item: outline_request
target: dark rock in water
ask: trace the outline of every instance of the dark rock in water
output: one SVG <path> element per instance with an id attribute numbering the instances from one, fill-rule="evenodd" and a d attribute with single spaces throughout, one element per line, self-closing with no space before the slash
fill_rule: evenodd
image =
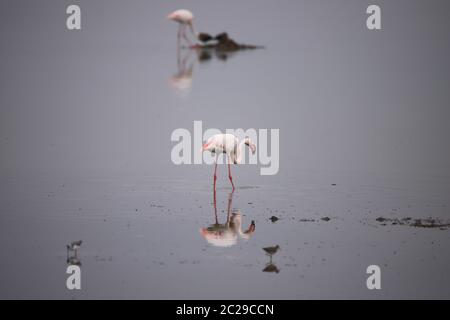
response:
<path id="1" fill-rule="evenodd" d="M 322 221 L 326 221 L 327 222 L 331 220 L 329 217 L 325 217 L 321 218 Z"/>
<path id="2" fill-rule="evenodd" d="M 264 48 L 261 46 L 240 44 L 228 36 L 227 32 L 223 32 L 215 36 L 213 39 L 217 41 L 217 43 L 204 45 L 198 47 L 201 49 L 213 49 L 222 52 L 232 52 L 241 50 L 252 49 L 257 49 Z M 211 36 L 205 33 L 201 33 L 199 36 L 200 41 L 205 42 L 212 41 L 209 37 L 213 38 Z M 202 39 L 200 39 L 201 34 Z"/>
<path id="3" fill-rule="evenodd" d="M 430 218 L 420 219 L 414 219 L 408 217 L 401 219 L 397 219 L 378 217 L 376 221 L 381 223 L 382 226 L 386 226 L 388 221 L 392 225 L 404 225 L 419 228 L 434 228 L 442 230 L 446 230 L 450 228 L 450 223 L 446 223 L 441 221 L 437 219 Z"/>
<path id="4" fill-rule="evenodd" d="M 414 227 L 427 228 L 438 228 L 442 230 L 444 230 L 448 228 L 450 228 L 450 223 L 444 223 L 435 219 L 429 218 L 427 219 L 415 219 L 413 223 L 409 224 Z"/>
<path id="5" fill-rule="evenodd" d="M 216 38 L 214 38 L 214 37 L 207 33 L 199 33 L 198 36 L 199 41 L 204 42 L 202 43 L 206 43 Z"/>
<path id="6" fill-rule="evenodd" d="M 331 186 L 338 186 L 336 185 L 338 184 L 335 183 L 331 184 Z"/>
<path id="7" fill-rule="evenodd" d="M 240 45 L 233 40 L 234 39 L 229 38 L 227 33 L 224 32 L 216 36 L 216 39 L 218 42 L 216 49 L 218 50 L 225 51 L 235 51 L 240 49 Z"/>
<path id="8" fill-rule="evenodd" d="M 278 217 L 274 216 L 270 217 L 269 220 L 271 220 L 272 223 L 274 223 L 278 221 L 280 219 Z"/>
<path id="9" fill-rule="evenodd" d="M 215 39 L 220 42 L 226 41 L 229 40 L 228 34 L 226 32 L 222 32 L 224 33 L 221 33 L 217 35 L 216 35 Z"/>

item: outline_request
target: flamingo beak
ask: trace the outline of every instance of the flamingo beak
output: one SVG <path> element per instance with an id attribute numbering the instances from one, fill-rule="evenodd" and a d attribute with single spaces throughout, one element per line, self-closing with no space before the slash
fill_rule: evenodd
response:
<path id="1" fill-rule="evenodd" d="M 203 144 L 202 149 L 202 151 L 206 151 L 208 148 L 209 144 L 207 143 L 205 144 Z"/>

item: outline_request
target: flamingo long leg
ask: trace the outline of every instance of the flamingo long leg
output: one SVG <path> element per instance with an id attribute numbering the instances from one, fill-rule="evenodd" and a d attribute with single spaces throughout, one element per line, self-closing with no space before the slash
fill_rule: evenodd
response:
<path id="1" fill-rule="evenodd" d="M 231 173 L 231 166 L 229 161 L 228 164 L 228 169 L 229 179 L 232 185 L 232 189 L 234 192 L 235 188 L 234 183 L 233 184 L 233 179 Z M 231 162 L 231 159 L 230 160 Z"/>
<path id="2" fill-rule="evenodd" d="M 180 48 L 181 42 L 182 29 L 182 25 L 180 24 L 178 28 L 177 43 L 177 47 Z"/>
<path id="3" fill-rule="evenodd" d="M 217 167 L 218 155 L 216 155 L 215 162 L 214 178 L 214 192 L 216 191 L 216 187 L 217 175 Z"/>
<path id="4" fill-rule="evenodd" d="M 215 221 L 215 223 L 218 224 L 217 207 L 217 206 L 216 189 L 214 185 L 213 197 L 214 205 Z"/>
<path id="5" fill-rule="evenodd" d="M 215 162 L 214 178 L 214 180 L 217 180 L 217 167 L 218 155 L 216 155 Z"/>
<path id="6" fill-rule="evenodd" d="M 188 44 L 188 46 L 192 46 L 192 44 L 188 37 L 186 33 L 187 25 L 185 24 L 183 24 L 183 30 L 182 34 L 184 39 L 185 39 Z"/>

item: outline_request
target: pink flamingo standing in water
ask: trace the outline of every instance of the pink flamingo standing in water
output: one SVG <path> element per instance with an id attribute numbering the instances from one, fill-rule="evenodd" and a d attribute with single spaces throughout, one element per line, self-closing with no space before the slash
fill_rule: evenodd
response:
<path id="1" fill-rule="evenodd" d="M 191 45 L 192 47 L 192 43 L 189 39 L 186 33 L 186 28 L 187 30 L 188 26 L 192 34 L 196 39 L 198 37 L 197 36 L 194 31 L 193 22 L 194 16 L 192 12 L 188 10 L 184 9 L 180 9 L 173 12 L 168 15 L 167 18 L 178 23 L 179 23 L 178 36 L 178 44 L 180 44 L 181 38 L 182 37 L 186 40 L 190 47 Z"/>
<path id="2" fill-rule="evenodd" d="M 231 183 L 233 191 L 235 190 L 233 179 L 231 173 L 230 163 L 239 164 L 242 162 L 243 155 L 244 151 L 244 145 L 248 146 L 254 155 L 256 150 L 256 146 L 251 139 L 247 137 L 239 142 L 239 139 L 235 136 L 231 134 L 216 134 L 208 139 L 204 145 L 203 143 L 202 151 L 208 151 L 216 155 L 215 163 L 214 178 L 214 190 L 216 189 L 217 171 L 217 163 L 218 155 L 222 153 L 226 154 L 228 159 L 228 169 L 229 179 Z"/>

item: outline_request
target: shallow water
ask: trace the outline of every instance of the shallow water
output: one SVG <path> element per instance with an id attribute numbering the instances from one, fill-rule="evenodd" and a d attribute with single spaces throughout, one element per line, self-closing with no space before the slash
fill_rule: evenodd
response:
<path id="1" fill-rule="evenodd" d="M 0 236 L 3 264 L 1 277 L 3 298 L 180 298 L 222 298 L 226 299 L 245 298 L 418 298 L 449 297 L 446 272 L 450 266 L 448 254 L 450 231 L 393 225 L 382 226 L 376 219 L 381 216 L 420 218 L 426 216 L 448 219 L 447 194 L 423 193 L 429 185 L 412 181 L 403 181 L 405 185 L 386 180 L 367 185 L 353 181 L 342 181 L 335 186 L 316 178 L 304 179 L 305 184 L 291 183 L 281 186 L 262 185 L 237 188 L 232 197 L 231 213 L 240 212 L 243 232 L 255 221 L 255 230 L 249 239 L 236 234 L 232 241 L 214 241 L 208 242 L 199 231 L 215 223 L 212 188 L 199 181 L 155 180 L 150 177 L 118 177 L 105 179 L 13 182 L 5 183 L 2 192 L 3 211 Z M 65 245 L 76 239 L 84 240 L 77 257 L 82 263 L 82 291 L 70 292 L 65 287 L 67 256 Z M 382 290 L 378 292 L 369 291 L 365 286 L 365 267 L 377 263 L 383 270 Z M 231 189 L 224 185 L 217 190 L 217 222 L 225 225 Z M 277 272 L 263 272 L 271 260 L 261 248 L 279 245 L 281 249 L 271 258 Z M 274 224 L 268 219 L 273 216 L 280 217 Z"/>
<path id="2" fill-rule="evenodd" d="M 2 11 L 0 35 L 8 44 L 0 52 L 1 82 L 0 237 L 0 298 L 86 298 L 221 299 L 369 298 L 450 298 L 450 229 L 393 224 L 394 219 L 435 219 L 443 223 L 450 223 L 450 166 L 448 112 L 450 72 L 448 35 L 447 2 L 435 1 L 435 10 L 425 10 L 421 1 L 400 1 L 383 5 L 385 30 L 369 34 L 363 25 L 365 8 L 357 1 L 328 2 L 306 1 L 248 1 L 231 4 L 190 0 L 189 5 L 196 14 L 198 30 L 215 34 L 225 30 L 238 42 L 265 46 L 265 49 L 239 52 L 227 56 L 176 48 L 176 26 L 163 18 L 184 2 L 154 4 L 147 1 L 79 1 L 86 16 L 81 33 L 68 32 L 61 23 L 65 4 L 49 0 L 33 6 L 26 1 L 10 1 Z M 172 130 L 182 127 L 192 131 L 194 120 L 203 120 L 204 129 L 280 128 L 280 172 L 274 176 L 260 176 L 259 166 L 232 166 L 237 189 L 232 195 L 224 167 L 220 167 L 215 211 L 210 165 L 175 166 L 170 160 Z M 82 269 L 82 291 L 70 291 L 65 288 L 68 253 L 65 246 L 76 240 L 84 241 L 77 254 Z M 382 269 L 382 291 L 366 289 L 366 268 L 374 263 Z M 280 249 L 271 257 L 262 249 L 278 245 Z M 260 25 L 248 20 L 247 12 L 253 12 Z M 34 23 L 40 28 L 26 27 Z"/>

